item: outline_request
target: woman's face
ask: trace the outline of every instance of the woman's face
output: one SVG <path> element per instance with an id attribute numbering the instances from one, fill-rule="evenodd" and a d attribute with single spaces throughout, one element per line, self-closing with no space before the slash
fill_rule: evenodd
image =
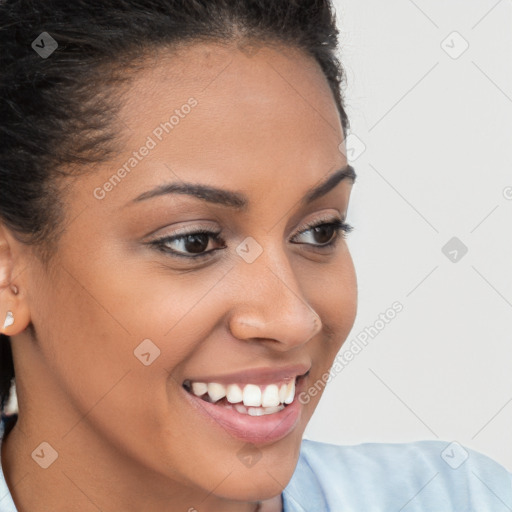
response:
<path id="1" fill-rule="evenodd" d="M 35 343 L 13 344 L 19 372 L 20 426 L 46 425 L 63 464 L 80 454 L 81 465 L 96 464 L 97 471 L 117 461 L 119 476 L 139 468 L 148 490 L 164 483 L 175 492 L 174 482 L 191 491 L 191 508 L 209 493 L 238 501 L 279 495 L 294 471 L 303 433 L 321 394 L 299 401 L 298 394 L 317 383 L 317 389 L 352 327 L 356 311 L 356 277 L 344 235 L 329 226 L 316 230 L 311 226 L 345 220 L 352 183 L 349 177 L 328 182 L 337 171 L 346 170 L 347 160 L 339 146 L 343 139 L 341 124 L 328 84 L 316 62 L 297 51 L 261 48 L 257 53 L 213 45 L 195 45 L 170 58 L 156 55 L 144 71 L 137 74 L 125 97 L 114 127 L 127 138 L 123 152 L 111 162 L 70 182 L 65 191 L 65 229 L 49 271 L 32 261 L 22 276 L 36 339 Z M 227 392 L 233 402 L 243 389 L 245 401 L 254 405 L 251 415 L 239 412 L 224 398 L 217 405 L 193 394 L 204 392 L 204 384 L 216 383 L 224 386 L 210 386 L 211 394 Z M 267 404 L 282 403 L 290 389 L 285 386 L 304 373 L 292 404 L 257 407 L 260 391 Z M 185 236 L 198 231 L 209 231 L 211 235 Z"/>

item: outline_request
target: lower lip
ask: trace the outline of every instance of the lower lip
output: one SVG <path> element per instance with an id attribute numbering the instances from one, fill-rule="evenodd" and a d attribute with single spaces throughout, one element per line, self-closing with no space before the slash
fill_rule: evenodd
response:
<path id="1" fill-rule="evenodd" d="M 253 416 L 239 413 L 235 410 L 228 409 L 223 406 L 218 406 L 205 401 L 182 388 L 187 398 L 196 411 L 211 424 L 223 430 L 234 437 L 244 442 L 261 445 L 276 442 L 291 433 L 300 421 L 302 406 L 298 398 L 306 378 L 301 378 L 296 384 L 295 400 L 279 412 L 261 416 Z"/>

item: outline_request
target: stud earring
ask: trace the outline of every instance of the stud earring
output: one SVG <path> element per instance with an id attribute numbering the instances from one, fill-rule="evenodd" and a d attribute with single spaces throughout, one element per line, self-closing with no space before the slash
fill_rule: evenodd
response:
<path id="1" fill-rule="evenodd" d="M 3 326 L 4 329 L 14 324 L 14 317 L 12 312 L 8 310 L 6 316 Z"/>

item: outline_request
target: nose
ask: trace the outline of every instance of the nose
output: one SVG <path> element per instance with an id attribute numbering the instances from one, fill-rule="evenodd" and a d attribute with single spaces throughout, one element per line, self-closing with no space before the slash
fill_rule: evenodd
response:
<path id="1" fill-rule="evenodd" d="M 241 340 L 257 340 L 270 342 L 275 350 L 285 351 L 305 344 L 322 329 L 322 322 L 320 317 L 307 302 L 286 257 L 273 255 L 265 250 L 258 259 L 250 264 L 240 261 L 236 276 L 238 297 L 233 298 L 237 303 L 229 318 L 229 325 L 232 335 Z"/>

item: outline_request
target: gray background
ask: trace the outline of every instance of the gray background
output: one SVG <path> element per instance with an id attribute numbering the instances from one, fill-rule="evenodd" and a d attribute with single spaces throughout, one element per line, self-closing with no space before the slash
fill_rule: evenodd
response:
<path id="1" fill-rule="evenodd" d="M 355 444 L 363 442 L 404 442 L 422 439 L 455 441 L 489 455 L 512 471 L 512 351 L 510 331 L 512 311 L 512 1 L 370 0 L 337 0 L 336 6 L 341 32 L 341 58 L 347 73 L 347 102 L 353 138 L 347 149 L 359 177 L 353 193 L 348 219 L 356 228 L 348 237 L 359 280 L 359 313 L 346 345 L 398 300 L 405 308 L 376 335 L 328 385 L 323 398 L 306 431 L 306 438 L 339 444 Z M 454 236 L 457 244 L 442 253 L 443 246 Z M 460 241 L 469 249 L 462 257 Z"/>

